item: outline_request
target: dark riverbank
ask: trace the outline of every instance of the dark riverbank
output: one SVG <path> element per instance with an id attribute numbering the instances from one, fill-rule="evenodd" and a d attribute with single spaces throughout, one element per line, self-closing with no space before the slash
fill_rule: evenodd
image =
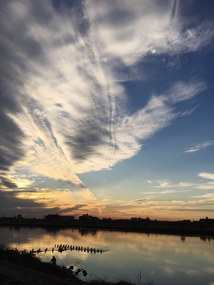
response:
<path id="1" fill-rule="evenodd" d="M 64 284 L 62 285 L 70 284 L 66 281 L 74 282 L 72 284 L 82 284 L 81 280 L 78 279 L 76 275 L 71 273 L 71 271 L 56 265 L 54 265 L 49 262 L 42 262 L 39 257 L 32 253 L 25 251 L 19 251 L 15 248 L 7 248 L 3 245 L 0 245 L 0 280 L 8 281 L 8 284 L 16 284 L 15 281 L 19 280 L 21 284 L 31 280 L 31 283 L 26 284 L 43 284 L 42 280 L 46 282 L 46 284 Z M 38 283 L 38 279 L 40 279 L 40 283 Z"/>
<path id="2" fill-rule="evenodd" d="M 39 227 L 69 228 L 82 228 L 110 230 L 123 231 L 139 232 L 152 233 L 169 234 L 182 235 L 210 236 L 214 236 L 214 219 L 202 219 L 198 221 L 191 221 L 187 220 L 179 221 L 159 221 L 146 219 L 142 220 L 99 220 L 99 219 L 91 221 L 77 220 L 73 219 L 69 220 L 57 219 L 50 220 L 46 219 L 27 219 L 23 218 L 19 219 L 15 218 L 0 218 L 0 226 Z"/>
<path id="3" fill-rule="evenodd" d="M 84 285 L 88 284 L 95 285 L 133 285 L 133 283 L 123 280 L 114 283 L 100 279 L 95 279 L 88 282 L 80 280 L 69 268 L 61 267 L 47 262 L 43 262 L 37 257 L 33 254 L 28 252 L 20 252 L 16 249 L 5 248 L 3 245 L 0 245 L 0 284 L 9 285 L 9 284 L 42 285 Z M 152 285 L 153 283 L 149 281 L 144 282 L 146 283 L 141 282 L 140 284 L 145 285 Z"/>

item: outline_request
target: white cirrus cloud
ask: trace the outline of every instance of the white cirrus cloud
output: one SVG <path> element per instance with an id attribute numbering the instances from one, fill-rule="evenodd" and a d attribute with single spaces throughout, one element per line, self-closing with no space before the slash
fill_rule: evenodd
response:
<path id="1" fill-rule="evenodd" d="M 193 145 L 192 147 L 184 151 L 187 153 L 197 152 L 198 151 L 204 148 L 214 145 L 214 141 L 208 141 L 198 144 Z"/>
<path id="2" fill-rule="evenodd" d="M 180 182 L 176 184 L 174 184 L 167 180 L 163 181 L 157 181 L 158 183 L 158 185 L 154 187 L 157 188 L 182 188 L 187 189 L 194 186 L 195 184 L 187 182 Z"/>
<path id="3" fill-rule="evenodd" d="M 198 176 L 204 178 L 205 179 L 214 180 L 214 173 L 213 173 L 202 172 L 198 174 Z"/>
<path id="4" fill-rule="evenodd" d="M 193 107 L 192 109 L 186 110 L 182 113 L 181 114 L 181 118 L 183 116 L 187 116 L 194 112 L 197 108 L 197 106 Z"/>
<path id="5" fill-rule="evenodd" d="M 193 82 L 187 83 L 181 82 L 177 82 L 172 86 L 168 92 L 169 92 L 170 99 L 171 99 L 173 103 L 176 103 L 181 101 L 188 100 L 194 97 L 195 95 L 200 93 L 206 89 L 207 87 L 206 83 L 201 81 L 197 81 L 199 82 Z"/>
<path id="6" fill-rule="evenodd" d="M 205 184 L 200 184 L 195 187 L 196 189 L 205 190 L 214 190 L 214 182 L 209 182 Z"/>
<path id="7" fill-rule="evenodd" d="M 0 20 L 2 33 L 1 42 L 5 48 L 1 55 L 1 67 L 4 86 L 4 94 L 8 94 L 8 103 L 5 99 L 0 106 L 1 115 L 9 127 L 5 128 L 5 137 L 1 137 L 4 173 L 2 180 L 5 187 L 14 187 L 16 183 L 6 179 L 7 173 L 16 172 L 18 168 L 29 168 L 27 171 L 55 179 L 70 182 L 84 188 L 85 186 L 77 174 L 111 168 L 114 164 L 137 154 L 142 146 L 142 142 L 170 124 L 178 115 L 174 109 L 174 104 L 194 97 L 206 88 L 206 83 L 196 80 L 185 82 L 177 82 L 164 93 L 151 96 L 145 105 L 135 112 L 130 114 L 128 107 L 127 91 L 120 81 L 121 71 L 124 67 L 130 71 L 131 77 L 121 77 L 124 81 L 134 77 L 139 61 L 141 65 L 148 54 L 177 54 L 198 50 L 209 43 L 214 34 L 212 23 L 206 22 L 189 29 L 179 15 L 177 1 L 166 1 L 163 6 L 157 1 L 111 1 L 111 5 L 106 1 L 88 1 L 76 9 L 72 7 L 62 6 L 60 11 L 56 11 L 49 1 L 25 1 L 9 1 L 4 8 L 4 17 Z M 10 139 L 13 130 L 13 140 Z"/>

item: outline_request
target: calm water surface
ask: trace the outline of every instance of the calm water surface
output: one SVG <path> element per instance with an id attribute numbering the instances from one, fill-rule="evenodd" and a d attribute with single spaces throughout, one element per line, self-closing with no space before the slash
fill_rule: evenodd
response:
<path id="1" fill-rule="evenodd" d="M 154 285 L 210 285 L 214 285 L 214 239 L 203 239 L 199 237 L 184 237 L 168 235 L 136 233 L 131 233 L 111 231 L 71 229 L 66 229 L 54 230 L 38 228 L 16 228 L 2 227 L 0 230 L 0 244 L 16 247 L 20 250 L 43 249 L 48 248 L 46 253 L 43 252 L 38 254 L 41 259 L 49 262 L 54 254 L 58 265 L 73 266 L 87 270 L 88 276 L 83 278 L 89 279 L 97 276 L 112 281 L 116 281 L 122 278 L 137 282 L 136 276 L 140 271 L 142 276 L 142 281 L 151 280 Z M 57 245 L 63 244 L 81 247 L 85 248 L 102 249 L 102 253 L 90 253 L 79 250 L 68 250 L 61 253 L 57 251 Z M 54 253 L 51 252 L 54 247 Z"/>

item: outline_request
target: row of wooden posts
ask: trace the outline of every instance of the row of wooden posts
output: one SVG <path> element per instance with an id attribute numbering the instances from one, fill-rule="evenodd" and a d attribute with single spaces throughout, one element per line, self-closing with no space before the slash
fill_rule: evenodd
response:
<path id="1" fill-rule="evenodd" d="M 64 244 L 55 244 L 55 246 L 50 249 L 46 248 L 43 250 L 40 249 L 40 248 L 37 250 L 34 249 L 30 250 L 30 253 L 38 254 L 43 252 L 46 253 L 48 251 L 52 251 L 52 254 L 55 251 L 61 252 L 69 250 L 72 251 L 79 251 L 87 253 L 98 253 L 102 254 L 104 251 L 101 249 L 92 248 L 87 247 L 79 246 Z"/>

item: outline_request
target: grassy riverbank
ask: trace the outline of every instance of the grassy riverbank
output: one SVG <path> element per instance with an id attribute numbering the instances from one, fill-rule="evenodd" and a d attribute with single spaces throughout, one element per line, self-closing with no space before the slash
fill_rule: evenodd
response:
<path id="1" fill-rule="evenodd" d="M 78 274 L 87 274 L 85 270 L 79 271 L 81 270 L 72 271 L 72 269 L 55 265 L 49 262 L 42 262 L 35 254 L 23 251 L 21 252 L 14 248 L 7 248 L 3 245 L 0 245 L 0 260 L 8 263 L 9 264 L 14 264 L 26 269 L 29 269 L 47 274 L 51 276 L 56 276 L 56 277 L 67 281 L 72 283 L 69 284 L 86 285 L 84 284 L 98 285 L 102 284 L 103 285 L 131 285 L 135 284 L 125 280 L 121 280 L 117 282 L 113 283 L 99 278 L 96 278 L 92 280 L 87 282 L 83 281 L 78 278 Z M 136 274 L 136 284 L 141 285 L 152 285 L 153 283 L 147 281 L 143 283 L 140 272 Z"/>

